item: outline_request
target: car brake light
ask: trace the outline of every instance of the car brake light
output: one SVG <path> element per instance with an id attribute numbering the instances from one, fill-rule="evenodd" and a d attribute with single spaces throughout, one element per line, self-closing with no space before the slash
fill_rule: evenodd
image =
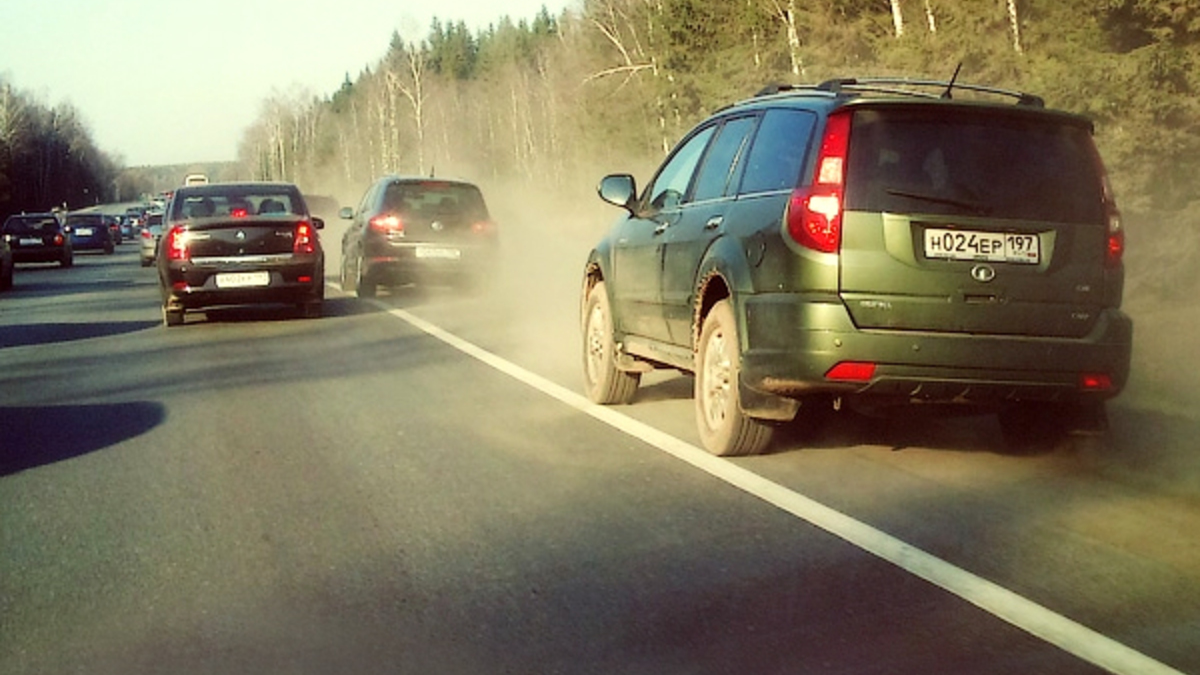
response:
<path id="1" fill-rule="evenodd" d="M 1125 246 L 1124 233 L 1120 214 L 1108 174 L 1098 150 L 1093 143 L 1091 150 L 1096 169 L 1100 177 L 1104 212 L 1107 229 L 1105 260 L 1107 267 L 1117 267 L 1122 263 Z"/>
<path id="2" fill-rule="evenodd" d="M 177 261 L 185 261 L 189 259 L 187 231 L 181 227 L 177 226 L 170 230 L 167 236 L 167 241 L 166 252 L 168 260 Z"/>
<path id="3" fill-rule="evenodd" d="M 789 201 L 784 220 L 788 234 L 798 244 L 816 251 L 828 253 L 836 252 L 840 247 L 846 162 L 852 114 L 846 110 L 829 115 L 818 156 L 815 175 L 812 186 L 795 189 Z"/>
<path id="4" fill-rule="evenodd" d="M 313 237 L 313 229 L 311 224 L 307 221 L 301 221 L 296 226 L 293 251 L 294 254 L 312 254 L 316 252 L 316 244 Z"/>
<path id="5" fill-rule="evenodd" d="M 392 215 L 381 215 L 370 219 L 369 224 L 371 229 L 382 233 L 394 233 L 403 234 L 404 230 L 404 223 L 398 216 Z"/>
<path id="6" fill-rule="evenodd" d="M 840 362 L 831 368 L 825 375 L 825 379 L 832 380 L 854 382 L 867 382 L 871 380 L 874 375 L 876 367 L 876 363 L 866 362 L 860 362 L 847 361 Z"/>
<path id="7" fill-rule="evenodd" d="M 1081 390 L 1090 391 L 1107 391 L 1113 388 L 1111 376 L 1105 373 L 1082 373 L 1080 376 L 1079 385 Z"/>
<path id="8" fill-rule="evenodd" d="M 61 234 L 56 234 L 54 238 L 54 243 L 56 246 L 60 246 L 64 244 L 65 240 L 64 236 Z"/>
<path id="9" fill-rule="evenodd" d="M 153 236 L 148 229 L 143 229 L 140 233 L 140 237 L 144 239 L 151 239 Z"/>
<path id="10" fill-rule="evenodd" d="M 234 218 L 243 218 L 248 216 L 248 209 L 241 207 L 236 207 L 230 210 L 230 216 Z"/>

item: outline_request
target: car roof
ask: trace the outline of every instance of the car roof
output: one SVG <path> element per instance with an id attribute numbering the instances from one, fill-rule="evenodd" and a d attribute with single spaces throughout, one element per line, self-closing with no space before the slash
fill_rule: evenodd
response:
<path id="1" fill-rule="evenodd" d="M 241 181 L 239 182 L 229 182 L 200 184 L 188 186 L 182 186 L 175 189 L 174 196 L 185 195 L 218 195 L 230 192 L 241 192 L 258 190 L 282 192 L 287 191 L 300 191 L 294 183 L 271 181 Z"/>
<path id="2" fill-rule="evenodd" d="M 775 107 L 797 107 L 827 113 L 837 108 L 849 106 L 928 106 L 969 108 L 1056 117 L 1062 121 L 1092 127 L 1092 121 L 1086 116 L 1045 107 L 1044 100 L 1039 96 L 1025 92 L 969 83 L 905 78 L 838 78 L 815 84 L 771 84 L 761 89 L 753 96 L 725 107 L 714 114 L 722 114 Z"/>

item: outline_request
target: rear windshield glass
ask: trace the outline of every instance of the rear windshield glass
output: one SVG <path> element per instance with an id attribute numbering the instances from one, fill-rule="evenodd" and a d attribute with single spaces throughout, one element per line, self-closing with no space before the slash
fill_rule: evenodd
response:
<path id="1" fill-rule="evenodd" d="M 487 210 L 481 193 L 475 185 L 437 181 L 424 181 L 422 182 L 399 182 L 388 185 L 384 197 L 384 210 L 401 216 L 418 217 L 434 219 L 456 216 L 479 220 L 488 219 Z"/>
<path id="2" fill-rule="evenodd" d="M 850 210 L 881 212 L 987 216 L 992 218 L 1104 224 L 1102 191 L 1089 130 L 1053 119 L 961 111 L 954 112 L 883 109 L 855 112 L 847 167 L 846 207 Z"/>
<path id="3" fill-rule="evenodd" d="M 232 186 L 225 190 L 211 190 L 196 194 L 179 195 L 172 203 L 171 221 L 177 220 L 219 217 L 241 217 L 271 215 L 304 215 L 306 210 L 297 193 L 265 187 L 257 188 L 236 187 Z"/>
<path id="4" fill-rule="evenodd" d="M 39 217 L 23 216 L 13 216 L 6 221 L 3 228 L 4 232 L 10 234 L 38 234 L 48 232 L 56 232 L 58 228 L 58 221 L 52 216 Z"/>
<path id="5" fill-rule="evenodd" d="M 103 224 L 103 219 L 101 215 L 97 214 L 82 214 L 74 215 L 67 215 L 66 223 L 73 226 L 88 225 L 99 225 Z"/>

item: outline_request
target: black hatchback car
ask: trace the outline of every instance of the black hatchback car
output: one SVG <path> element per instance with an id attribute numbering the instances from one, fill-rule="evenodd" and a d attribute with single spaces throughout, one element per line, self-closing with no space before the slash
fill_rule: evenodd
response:
<path id="1" fill-rule="evenodd" d="M 1 232 L 10 244 L 14 261 L 20 263 L 43 263 L 50 262 L 57 263 L 64 267 L 72 267 L 74 258 L 71 239 L 57 215 L 53 213 L 15 214 L 6 219 Z"/>
<path id="2" fill-rule="evenodd" d="M 777 422 L 803 418 L 816 406 L 845 404 L 869 412 L 955 409 L 998 412 L 1004 436 L 1017 445 L 1049 441 L 1070 428 L 1103 429 L 1105 401 L 1121 392 L 1129 373 L 1133 322 L 1121 311 L 1124 237 L 1117 209 L 1086 118 L 1046 108 L 1037 96 L 971 85 L 909 80 L 836 80 L 813 86 L 774 88 L 715 113 L 684 137 L 640 195 L 630 174 L 606 176 L 599 186 L 600 197 L 625 211 L 586 261 L 582 299 L 583 357 L 587 394 L 599 403 L 629 402 L 646 370 L 671 367 L 695 374 L 695 409 L 701 441 L 721 456 L 758 453 L 768 445 Z"/>
<path id="3" fill-rule="evenodd" d="M 481 190 L 472 183 L 452 180 L 388 176 L 379 180 L 366 191 L 357 209 L 343 208 L 338 215 L 353 222 L 342 237 L 341 288 L 362 297 L 374 297 L 378 286 L 396 286 L 408 283 L 446 283 L 472 287 L 490 274 L 496 261 L 498 245 L 497 229 L 489 214 Z"/>
<path id="4" fill-rule="evenodd" d="M 320 316 L 324 294 L 324 252 L 317 232 L 325 226 L 322 220 L 310 215 L 304 200 L 295 184 L 265 183 L 218 183 L 177 188 L 164 214 L 164 231 L 156 254 L 164 320 L 167 326 L 183 324 L 186 311 L 221 306 L 257 304 L 294 304 L 307 318 Z"/>

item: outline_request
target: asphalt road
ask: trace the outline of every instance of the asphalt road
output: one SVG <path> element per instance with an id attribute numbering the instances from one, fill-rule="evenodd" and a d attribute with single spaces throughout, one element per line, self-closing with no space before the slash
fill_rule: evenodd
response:
<path id="1" fill-rule="evenodd" d="M 814 429 L 792 426 L 769 455 L 733 462 L 711 459 L 696 449 L 688 378 L 668 373 L 648 377 L 634 405 L 598 410 L 578 400 L 576 269 L 583 253 L 565 250 L 524 263 L 481 295 L 460 298 L 446 289 L 406 290 L 365 303 L 330 289 L 324 318 L 304 321 L 287 308 L 225 309 L 168 330 L 160 325 L 154 270 L 139 268 L 133 243 L 113 255 L 78 255 L 76 268 L 20 266 L 13 291 L 0 296 L 0 673 L 703 673 L 1200 673 L 1200 501 L 1196 419 L 1170 406 L 1160 380 L 1114 406 L 1112 437 L 1029 457 L 1004 452 L 994 421 L 984 418 L 872 421 L 844 413 Z M 336 226 L 322 237 L 336 249 Z"/>

